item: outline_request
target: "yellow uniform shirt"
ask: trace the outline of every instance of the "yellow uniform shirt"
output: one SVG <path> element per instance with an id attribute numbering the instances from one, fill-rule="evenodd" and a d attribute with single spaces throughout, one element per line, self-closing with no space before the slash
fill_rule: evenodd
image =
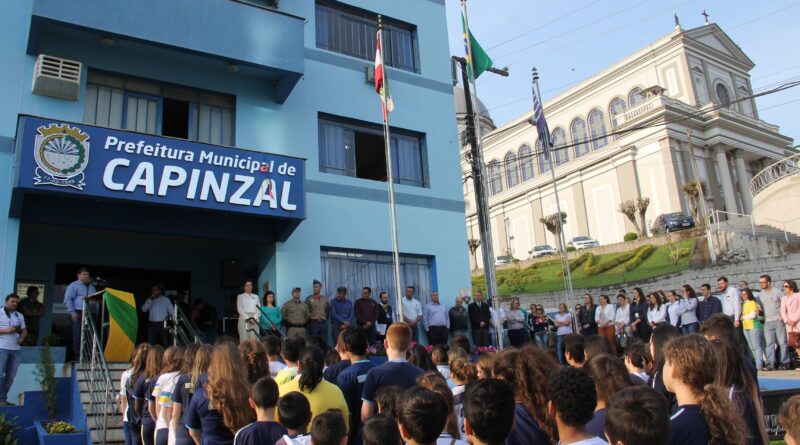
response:
<path id="1" fill-rule="evenodd" d="M 312 391 L 301 391 L 299 387 L 299 377 L 279 386 L 279 393 L 281 397 L 290 392 L 298 391 L 302 393 L 308 398 L 312 414 L 312 419 L 318 415 L 330 409 L 336 409 L 341 411 L 349 431 L 349 410 L 341 390 L 337 386 L 330 383 L 323 379 Z"/>

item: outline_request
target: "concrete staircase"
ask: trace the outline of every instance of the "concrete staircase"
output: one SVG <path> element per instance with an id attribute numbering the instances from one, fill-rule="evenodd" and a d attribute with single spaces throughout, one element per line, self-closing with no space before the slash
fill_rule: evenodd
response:
<path id="1" fill-rule="evenodd" d="M 791 243 L 796 243 L 800 242 L 800 235 L 790 232 L 785 232 L 781 229 L 776 228 L 768 225 L 751 224 L 751 218 L 747 217 L 732 217 L 728 220 L 722 221 L 717 224 L 711 225 L 719 230 L 745 234 L 761 238 L 776 240 Z"/>
<path id="2" fill-rule="evenodd" d="M 81 364 L 77 364 L 78 375 L 78 383 L 82 405 L 87 418 L 87 424 L 91 433 L 92 443 L 101 444 L 102 429 L 98 428 L 98 425 L 102 425 L 103 402 L 93 402 L 88 383 Z M 120 413 L 119 402 L 113 403 L 109 402 L 106 407 L 107 417 L 107 424 L 106 443 L 111 445 L 124 444 L 124 432 L 122 428 L 122 417 Z M 113 388 L 112 399 L 116 401 L 119 391 L 121 374 L 130 367 L 128 363 L 108 363 L 109 371 L 114 384 Z M 94 397 L 97 399 L 102 399 L 102 397 Z"/>

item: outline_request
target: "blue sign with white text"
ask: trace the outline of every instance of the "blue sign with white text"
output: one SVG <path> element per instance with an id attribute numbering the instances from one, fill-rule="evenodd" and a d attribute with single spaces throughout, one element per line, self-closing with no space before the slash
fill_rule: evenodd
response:
<path id="1" fill-rule="evenodd" d="M 64 192 L 76 195 L 121 199 L 266 216 L 300 219 L 305 218 L 304 175 L 304 160 L 297 158 L 125 131 L 24 116 L 20 120 L 17 137 L 17 187 L 29 190 Z"/>

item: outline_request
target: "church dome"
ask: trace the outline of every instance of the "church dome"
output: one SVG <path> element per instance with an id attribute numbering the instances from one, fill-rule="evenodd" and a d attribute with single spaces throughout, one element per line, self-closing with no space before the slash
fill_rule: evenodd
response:
<path id="1" fill-rule="evenodd" d="M 466 113 L 466 106 L 465 102 L 464 91 L 462 87 L 455 85 L 454 88 L 454 95 L 456 114 L 458 118 L 463 117 Z M 478 98 L 477 103 L 479 110 L 480 115 L 485 119 L 492 123 L 493 128 L 494 126 L 492 119 L 485 104 Z"/>

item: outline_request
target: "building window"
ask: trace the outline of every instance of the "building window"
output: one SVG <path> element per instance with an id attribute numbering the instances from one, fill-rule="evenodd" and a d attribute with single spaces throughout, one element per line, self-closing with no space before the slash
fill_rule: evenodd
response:
<path id="1" fill-rule="evenodd" d="M 728 89 L 722 82 L 716 84 L 715 89 L 716 96 L 717 100 L 717 104 L 721 105 L 728 108 L 731 104 L 731 98 L 730 93 Z"/>
<path id="2" fill-rule="evenodd" d="M 532 155 L 530 147 L 527 145 L 523 145 L 519 151 L 518 158 L 520 166 L 522 181 L 526 181 L 534 177 L 534 164 Z"/>
<path id="3" fill-rule="evenodd" d="M 567 162 L 569 159 L 568 149 L 564 148 L 566 144 L 567 139 L 565 130 L 559 127 L 552 132 L 551 139 L 553 146 L 552 152 L 555 157 L 555 162 L 557 166 L 561 165 Z"/>
<path id="4" fill-rule="evenodd" d="M 343 286 L 348 289 L 347 297 L 353 301 L 361 296 L 361 289 L 366 286 L 371 287 L 373 292 L 373 298 L 377 299 L 381 292 L 388 292 L 392 298 L 399 293 L 394 289 L 394 272 L 391 252 L 360 251 L 330 248 L 321 248 L 321 280 L 325 287 L 322 292 L 326 296 L 333 297 L 338 287 Z M 433 258 L 428 256 L 420 256 L 400 254 L 400 262 L 401 286 L 414 286 L 417 297 L 423 305 L 429 302 L 431 290 L 435 290 L 433 286 Z M 399 292 L 403 294 L 404 289 Z"/>
<path id="5" fill-rule="evenodd" d="M 611 122 L 611 126 L 612 132 L 616 130 L 618 126 L 617 116 L 621 114 L 626 112 L 626 105 L 623 99 L 618 97 L 612 100 L 609 106 L 609 111 Z M 614 139 L 618 139 L 619 135 L 614 133 Z"/>
<path id="6" fill-rule="evenodd" d="M 519 175 L 516 156 L 512 151 L 506 154 L 504 162 L 506 170 L 506 176 L 507 188 L 511 188 L 515 186 L 519 183 Z"/>
<path id="7" fill-rule="evenodd" d="M 587 143 L 588 137 L 585 121 L 581 118 L 577 118 L 572 121 L 570 128 L 572 139 L 572 144 L 574 145 L 575 157 L 579 157 L 589 152 L 590 148 L 588 142 Z"/>
<path id="8" fill-rule="evenodd" d="M 536 143 L 537 162 L 539 165 L 539 172 L 540 174 L 550 171 L 550 166 L 549 161 L 545 158 L 544 145 L 543 140 L 540 138 Z"/>
<path id="9" fill-rule="evenodd" d="M 316 47 L 371 61 L 375 59 L 375 41 L 377 26 L 377 15 L 359 10 L 343 8 L 337 3 L 316 3 Z M 386 65 L 412 72 L 416 72 L 414 34 L 414 26 L 392 20 L 387 20 L 384 16 L 383 59 Z"/>
<path id="10" fill-rule="evenodd" d="M 503 188 L 502 176 L 501 171 L 501 167 L 498 161 L 494 160 L 489 163 L 488 168 L 488 173 L 490 185 L 490 195 L 494 195 L 502 192 Z"/>
<path id="11" fill-rule="evenodd" d="M 642 97 L 640 88 L 636 87 L 631 90 L 628 95 L 628 100 L 629 108 L 632 109 L 644 102 L 644 98 Z"/>
<path id="12" fill-rule="evenodd" d="M 606 136 L 606 130 L 603 113 L 598 108 L 590 112 L 588 119 L 593 149 L 596 150 L 605 146 L 608 144 L 608 140 Z"/>
<path id="13" fill-rule="evenodd" d="M 219 145 L 226 145 L 230 146 L 234 145 L 235 99 L 231 96 L 219 94 L 150 81 L 90 71 L 88 76 L 84 107 L 84 122 L 88 124 L 143 133 L 160 135 Z"/>
<path id="14" fill-rule="evenodd" d="M 347 123 L 324 119 L 319 120 L 320 171 L 324 172 L 378 181 L 386 181 L 386 159 L 383 133 L 380 128 L 369 124 Z M 390 147 L 392 159 L 394 183 L 423 187 L 427 185 L 424 145 L 420 135 L 395 129 L 392 129 Z"/>

